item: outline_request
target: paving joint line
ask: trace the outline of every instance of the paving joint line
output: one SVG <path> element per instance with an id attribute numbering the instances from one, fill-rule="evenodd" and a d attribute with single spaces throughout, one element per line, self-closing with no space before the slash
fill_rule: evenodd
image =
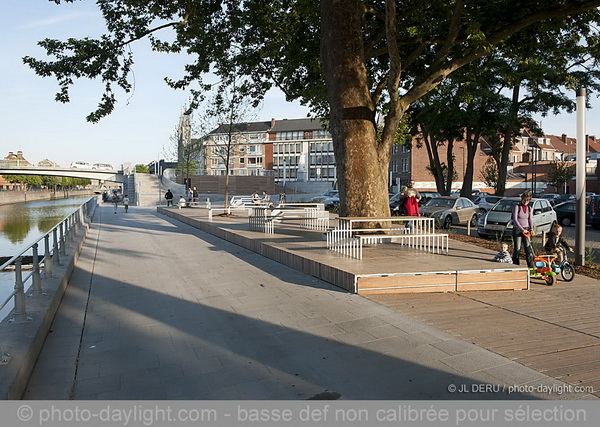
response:
<path id="1" fill-rule="evenodd" d="M 80 339 L 78 345 L 77 356 L 75 360 L 75 368 L 71 390 L 69 396 L 69 400 L 75 400 L 75 396 L 77 385 L 77 378 L 80 359 L 85 330 L 90 299 L 96 261 L 100 238 L 100 233 L 102 229 L 102 210 L 98 210 L 98 231 L 96 239 L 96 243 L 94 253 L 90 275 L 88 290 L 81 329 Z"/>

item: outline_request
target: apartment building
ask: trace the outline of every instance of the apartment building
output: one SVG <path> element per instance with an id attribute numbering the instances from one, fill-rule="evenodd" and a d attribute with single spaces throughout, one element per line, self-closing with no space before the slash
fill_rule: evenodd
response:
<path id="1" fill-rule="evenodd" d="M 335 159 L 331 134 L 324 127 L 324 122 L 319 119 L 310 119 L 285 119 L 278 121 L 272 120 L 272 126 L 269 132 L 269 143 L 272 144 L 274 177 L 276 182 L 291 181 L 303 182 L 318 181 L 327 181 L 334 182 L 336 178 L 336 172 Z"/>
<path id="2" fill-rule="evenodd" d="M 267 175 L 272 174 L 276 183 L 289 182 L 336 181 L 336 170 L 332 139 L 329 132 L 323 129 L 324 122 L 319 119 L 310 119 L 289 119 L 242 123 L 231 125 L 221 125 L 207 135 L 204 139 L 206 175 L 224 175 L 227 151 L 229 151 L 229 174 L 239 176 Z M 231 144 L 227 143 L 231 134 Z"/>
<path id="3" fill-rule="evenodd" d="M 204 140 L 206 175 L 225 175 L 227 155 L 229 151 L 229 174 L 239 176 L 252 176 L 263 175 L 272 170 L 272 146 L 268 144 L 271 122 L 250 122 L 252 123 L 223 124 L 208 134 Z"/>

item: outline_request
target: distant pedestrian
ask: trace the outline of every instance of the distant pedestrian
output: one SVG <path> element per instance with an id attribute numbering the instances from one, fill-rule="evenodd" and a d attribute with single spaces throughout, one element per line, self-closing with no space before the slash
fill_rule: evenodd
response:
<path id="1" fill-rule="evenodd" d="M 193 200 L 193 191 L 191 187 L 189 189 L 188 187 L 187 195 L 188 201 L 190 204 Z"/>
<path id="2" fill-rule="evenodd" d="M 197 190 L 196 187 L 193 187 L 193 196 L 192 201 L 197 204 L 199 195 Z"/>
<path id="3" fill-rule="evenodd" d="M 183 195 L 181 195 L 179 200 L 178 203 L 178 208 L 180 209 L 186 206 L 186 201 Z"/>
<path id="4" fill-rule="evenodd" d="M 494 256 L 493 261 L 504 263 L 508 263 L 512 264 L 513 262 L 511 255 L 509 251 L 509 247 L 508 243 L 504 242 L 502 242 L 500 246 L 500 251 Z"/>
<path id="5" fill-rule="evenodd" d="M 117 211 L 117 206 L 119 201 L 119 197 L 116 190 L 113 190 L 113 192 L 111 197 L 111 201 L 113 204 L 114 208 L 114 212 L 116 215 Z"/>
<path id="6" fill-rule="evenodd" d="M 128 211 L 129 202 L 130 202 L 129 198 L 127 194 L 125 194 L 123 199 L 123 203 L 125 211 L 126 214 Z"/>
<path id="7" fill-rule="evenodd" d="M 174 197 L 170 189 L 168 189 L 168 190 L 165 194 L 165 198 L 167 202 L 167 207 L 169 206 L 173 206 L 173 197 Z"/>

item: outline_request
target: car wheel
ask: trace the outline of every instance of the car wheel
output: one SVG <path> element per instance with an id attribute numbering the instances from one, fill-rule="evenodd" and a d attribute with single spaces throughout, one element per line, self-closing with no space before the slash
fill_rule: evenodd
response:
<path id="1" fill-rule="evenodd" d="M 470 222 L 470 226 L 472 227 L 476 227 L 478 222 L 478 215 L 476 214 L 474 214 L 471 219 Z"/>
<path id="2" fill-rule="evenodd" d="M 445 217 L 442 224 L 443 224 L 442 227 L 446 229 L 448 229 L 451 227 L 452 223 L 452 217 L 449 215 Z"/>
<path id="3" fill-rule="evenodd" d="M 564 226 L 569 226 L 571 225 L 571 221 L 568 217 L 564 217 L 561 221 L 561 224 Z"/>

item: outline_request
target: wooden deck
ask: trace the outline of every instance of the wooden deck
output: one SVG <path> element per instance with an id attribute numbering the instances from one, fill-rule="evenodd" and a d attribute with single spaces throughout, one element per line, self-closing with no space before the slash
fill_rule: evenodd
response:
<path id="1" fill-rule="evenodd" d="M 303 229 L 292 225 L 281 225 L 273 235 L 248 230 L 247 217 L 223 217 L 213 216 L 213 221 L 208 221 L 206 211 L 201 209 L 172 209 L 158 208 L 159 212 L 260 254 L 283 264 L 319 278 L 354 293 L 369 295 L 378 294 L 449 292 L 484 290 L 528 290 L 529 278 L 527 268 L 491 262 L 494 253 L 455 241 L 451 243 L 448 255 L 432 254 L 390 243 L 366 245 L 362 260 L 352 259 L 327 249 L 322 232 Z"/>
<path id="2" fill-rule="evenodd" d="M 532 281 L 531 292 L 479 292 L 419 295 L 373 295 L 371 299 L 474 344 L 516 361 L 537 371 L 565 382 L 573 387 L 584 387 L 580 393 L 590 393 L 600 396 L 600 285 L 597 280 L 577 276 L 573 282 L 561 282 L 551 287 Z"/>

